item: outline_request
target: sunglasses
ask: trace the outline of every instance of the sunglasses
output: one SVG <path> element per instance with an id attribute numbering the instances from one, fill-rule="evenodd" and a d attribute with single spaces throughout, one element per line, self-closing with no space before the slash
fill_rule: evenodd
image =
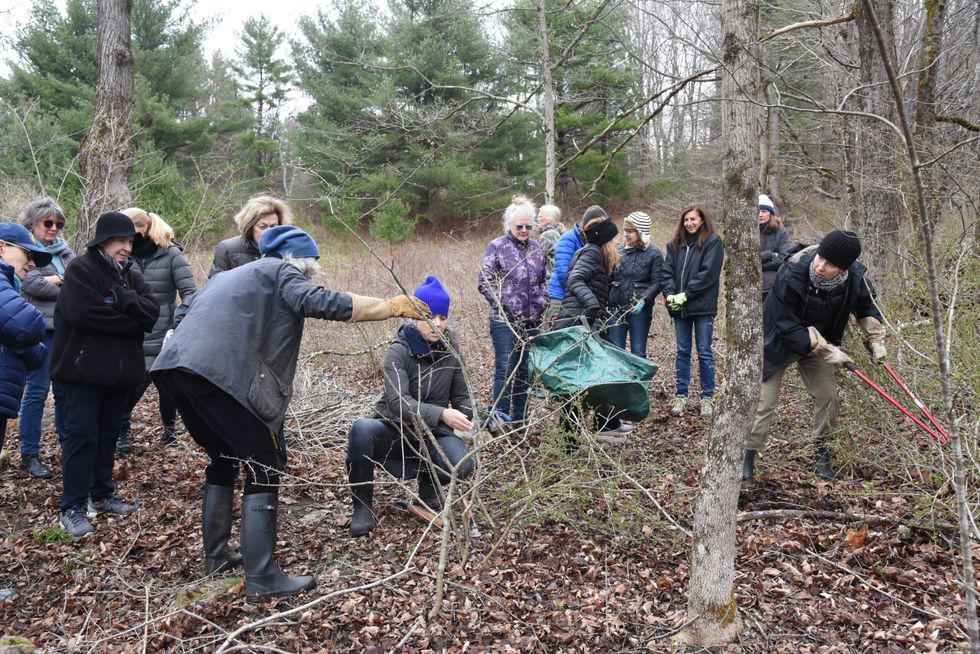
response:
<path id="1" fill-rule="evenodd" d="M 514 225 L 515 230 L 523 230 L 527 231 L 532 229 L 532 225 L 526 224 L 522 225 Z"/>
<path id="2" fill-rule="evenodd" d="M 41 222 L 46 229 L 58 228 L 56 229 L 60 230 L 64 229 L 66 223 L 62 222 L 48 219 Z"/>

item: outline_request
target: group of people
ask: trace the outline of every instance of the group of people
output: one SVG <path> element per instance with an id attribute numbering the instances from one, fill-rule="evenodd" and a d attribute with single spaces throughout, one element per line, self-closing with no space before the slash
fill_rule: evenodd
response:
<path id="1" fill-rule="evenodd" d="M 377 466 L 396 477 L 418 477 L 418 499 L 436 513 L 444 507 L 446 484 L 473 474 L 475 458 L 458 434 L 481 426 L 456 338 L 448 324 L 452 300 L 437 276 L 428 276 L 412 293 L 384 299 L 328 290 L 312 281 L 320 254 L 314 239 L 292 223 L 287 205 L 277 198 L 262 196 L 251 199 L 235 218 L 240 233 L 218 244 L 209 280 L 199 290 L 171 230 L 159 216 L 135 207 L 101 215 L 84 254 L 75 257 L 60 236 L 65 214 L 50 197 L 34 201 L 23 211 L 20 224 L 0 222 L 0 417 L 21 416 L 22 463 L 32 476 L 51 476 L 38 457 L 41 414 L 52 379 L 55 393 L 55 426 L 62 449 L 61 525 L 76 539 L 94 530 L 88 518 L 99 513 L 129 515 L 138 508 L 116 496 L 112 476 L 116 448 L 127 436 L 131 409 L 152 382 L 159 390 L 164 443 L 175 439 L 177 411 L 191 437 L 209 456 L 203 491 L 202 528 L 205 574 L 244 566 L 247 599 L 292 595 L 314 586 L 313 577 L 286 575 L 275 562 L 279 482 L 288 458 L 282 423 L 289 404 L 305 319 L 368 321 L 403 318 L 382 362 L 383 392 L 371 416 L 356 420 L 349 430 L 346 468 L 354 502 L 350 534 L 362 537 L 377 528 L 372 489 Z M 487 245 L 477 285 L 489 305 L 489 329 L 495 357 L 492 411 L 518 430 L 527 424 L 527 342 L 539 332 L 581 324 L 637 356 L 646 356 L 653 308 L 661 295 L 676 329 L 676 393 L 671 412 L 680 415 L 686 408 L 693 341 L 700 364 L 700 414 L 710 417 L 715 387 L 711 345 L 723 257 L 722 239 L 704 206 L 685 206 L 663 255 L 650 241 L 651 216 L 635 210 L 618 225 L 600 206 L 590 206 L 569 230 L 562 229 L 560 209 L 518 195 L 503 212 L 503 235 Z M 838 416 L 833 367 L 850 360 L 839 348 L 850 314 L 855 316 L 870 337 L 876 359 L 885 357 L 884 331 L 854 233 L 834 229 L 818 245 L 795 252 L 769 198 L 760 195 L 759 216 L 762 272 L 773 273 L 764 290 L 765 368 L 762 395 L 746 451 L 743 476 L 752 477 L 757 453 L 764 446 L 783 371 L 796 362 L 815 401 L 813 432 L 817 474 L 832 479 L 826 442 Z M 230 549 L 234 485 L 242 469 L 245 475 L 241 517 L 241 554 Z M 592 407 L 596 432 L 621 436 L 633 430 L 606 407 Z M 570 432 L 582 424 L 581 407 L 565 407 L 560 422 Z"/>

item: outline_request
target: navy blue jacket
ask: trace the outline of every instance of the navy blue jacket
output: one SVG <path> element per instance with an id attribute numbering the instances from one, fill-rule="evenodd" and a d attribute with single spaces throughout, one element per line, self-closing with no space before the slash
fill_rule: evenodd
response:
<path id="1" fill-rule="evenodd" d="M 666 245 L 666 259 L 663 267 L 662 290 L 664 297 L 685 292 L 687 300 L 679 312 L 668 309 L 671 317 L 686 319 L 693 316 L 716 314 L 720 285 L 720 279 L 724 255 L 724 249 L 721 239 L 716 233 L 707 240 L 703 249 L 696 245 L 696 238 L 689 237 L 686 244 L 681 247 L 678 252 L 674 252 L 672 241 Z"/>
<path id="2" fill-rule="evenodd" d="M 619 247 L 621 258 L 619 267 L 613 274 L 608 303 L 610 307 L 623 308 L 635 305 L 637 301 L 642 300 L 651 308 L 661 289 L 663 257 L 658 248 L 649 244 L 645 249 Z"/>
<path id="3" fill-rule="evenodd" d="M 27 371 L 39 368 L 47 358 L 47 350 L 42 343 L 46 331 L 42 314 L 14 289 L 14 269 L 0 261 L 0 417 L 15 418 L 19 412 Z"/>
<path id="4" fill-rule="evenodd" d="M 840 345 L 851 314 L 860 319 L 873 316 L 880 322 L 885 322 L 874 303 L 873 289 L 865 277 L 867 270 L 863 264 L 855 261 L 848 270 L 848 279 L 841 287 L 830 292 L 818 290 L 810 283 L 809 266 L 816 253 L 816 246 L 797 259 L 791 259 L 780 268 L 773 289 L 767 296 L 763 306 L 764 320 L 764 357 L 763 380 L 768 379 L 793 354 L 804 356 L 810 352 L 811 344 L 808 327 L 814 326 L 829 343 Z"/>

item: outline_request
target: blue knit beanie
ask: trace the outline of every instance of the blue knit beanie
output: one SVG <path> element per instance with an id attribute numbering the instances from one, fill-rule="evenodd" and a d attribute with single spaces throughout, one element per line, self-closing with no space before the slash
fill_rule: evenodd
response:
<path id="1" fill-rule="evenodd" d="M 304 231 L 298 227 L 291 225 L 278 225 L 264 231 L 259 240 L 259 252 L 264 256 L 282 258 L 286 255 L 290 255 L 296 258 L 319 258 L 320 254 L 315 241 Z"/>
<path id="2" fill-rule="evenodd" d="M 428 306 L 432 315 L 439 315 L 448 317 L 450 309 L 450 296 L 436 277 L 431 275 L 426 278 L 424 282 L 414 289 L 413 295 Z"/>

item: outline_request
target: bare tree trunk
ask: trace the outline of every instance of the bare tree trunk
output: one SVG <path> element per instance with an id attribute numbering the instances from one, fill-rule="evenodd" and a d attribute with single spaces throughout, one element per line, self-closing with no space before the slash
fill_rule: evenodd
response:
<path id="1" fill-rule="evenodd" d="M 856 144 L 856 159 L 862 171 L 857 181 L 860 200 L 855 218 L 858 230 L 869 251 L 864 259 L 872 270 L 885 270 L 894 259 L 894 252 L 899 240 L 900 214 L 899 184 L 895 133 L 880 121 L 866 119 L 855 132 Z M 865 37 L 872 32 L 867 11 L 859 11 L 857 25 L 862 89 L 856 96 L 860 110 L 890 119 L 894 118 L 893 101 L 889 93 L 882 57 L 873 40 Z M 894 60 L 894 0 L 873 0 L 872 6 L 884 31 L 886 49 Z"/>
<path id="2" fill-rule="evenodd" d="M 545 203 L 554 203 L 555 193 L 555 181 L 557 177 L 554 110 L 555 102 L 550 55 L 550 49 L 547 25 L 546 9 L 544 0 L 536 0 L 536 6 L 538 17 L 540 60 L 542 91 L 542 97 L 544 105 L 545 155 L 546 168 L 545 173 Z"/>
<path id="3" fill-rule="evenodd" d="M 860 0 L 879 49 L 898 116 L 898 123 L 902 131 L 915 189 L 920 232 L 927 272 L 927 288 L 932 318 L 935 344 L 939 366 L 939 377 L 942 389 L 947 420 L 950 427 L 954 465 L 954 482 L 960 534 L 960 552 L 962 560 L 962 581 L 971 654 L 980 653 L 980 626 L 978 622 L 976 581 L 972 557 L 972 524 L 959 420 L 955 412 L 949 352 L 942 320 L 943 312 L 938 289 L 938 278 L 933 247 L 934 242 L 933 223 L 930 219 L 925 187 L 922 177 L 922 166 L 913 132 L 904 108 L 904 101 L 889 49 L 871 0 Z"/>
<path id="4" fill-rule="evenodd" d="M 133 56 L 131 46 L 131 20 L 132 0 L 98 0 L 97 54 L 99 63 L 99 74 L 95 107 L 90 127 L 80 146 L 79 167 L 82 180 L 82 192 L 76 236 L 77 245 L 88 240 L 99 215 L 108 210 L 125 208 L 133 202 L 128 185 L 134 163 L 131 118 L 133 107 Z"/>
<path id="5" fill-rule="evenodd" d="M 723 161 L 723 222 L 725 226 L 726 271 L 740 271 L 726 276 L 726 377 L 706 450 L 694 520 L 694 540 L 688 601 L 688 627 L 678 635 L 678 641 L 703 646 L 730 644 L 741 633 L 742 625 L 734 595 L 737 501 L 740 488 L 740 470 L 746 438 L 759 396 L 762 362 L 762 334 L 761 303 L 746 298 L 761 298 L 761 275 L 756 211 L 756 108 L 750 100 L 759 100 L 759 75 L 755 50 L 758 31 L 758 0 L 722 0 L 723 66 L 721 89 L 722 132 L 725 145 Z"/>
<path id="6" fill-rule="evenodd" d="M 761 87 L 764 91 L 767 107 L 762 116 L 761 132 L 759 140 L 760 148 L 760 159 L 759 186 L 760 192 L 766 193 L 773 197 L 778 203 L 783 204 L 780 189 L 778 170 L 779 144 L 779 115 L 778 100 L 774 82 L 769 72 L 762 72 Z"/>

